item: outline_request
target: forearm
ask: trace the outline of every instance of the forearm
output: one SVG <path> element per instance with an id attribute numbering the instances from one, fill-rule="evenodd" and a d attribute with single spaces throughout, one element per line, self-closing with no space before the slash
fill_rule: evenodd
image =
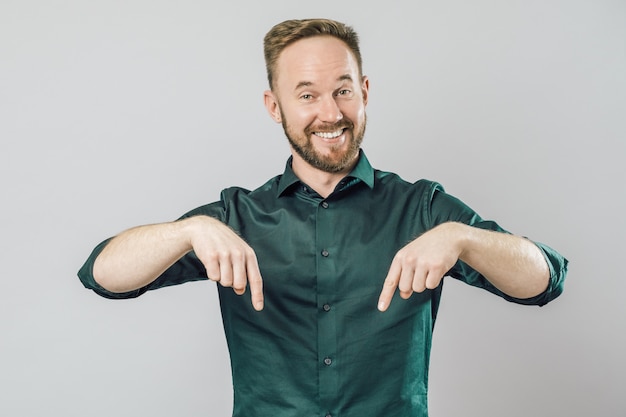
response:
<path id="1" fill-rule="evenodd" d="M 532 242 L 522 237 L 503 233 L 485 230 L 454 222 L 454 227 L 458 229 L 462 248 L 459 258 L 486 277 L 493 285 L 503 292 L 512 297 L 523 299 L 533 297 L 545 291 L 549 284 L 550 275 L 548 265 L 539 248 Z"/>
<path id="2" fill-rule="evenodd" d="M 95 260 L 93 268 L 93 276 L 97 283 L 107 290 L 113 292 L 122 292 L 131 291 L 142 287 L 153 281 L 169 267 L 192 249 L 189 237 L 190 230 L 189 219 L 183 221 L 142 226 L 127 230 L 114 237 L 105 247 Z"/>

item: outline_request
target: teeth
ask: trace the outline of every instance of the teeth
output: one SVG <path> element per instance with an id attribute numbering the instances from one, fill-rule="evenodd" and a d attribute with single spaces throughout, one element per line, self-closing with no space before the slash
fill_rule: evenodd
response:
<path id="1" fill-rule="evenodd" d="M 334 132 L 315 132 L 315 136 L 316 135 L 323 138 L 330 139 L 335 138 L 339 136 L 343 133 L 343 129 L 341 129 Z"/>

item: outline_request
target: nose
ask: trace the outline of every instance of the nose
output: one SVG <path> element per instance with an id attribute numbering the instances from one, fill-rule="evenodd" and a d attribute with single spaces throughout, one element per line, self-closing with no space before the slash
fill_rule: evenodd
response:
<path id="1" fill-rule="evenodd" d="M 318 118 L 319 116 L 320 121 L 328 123 L 334 123 L 342 119 L 343 115 L 340 109 L 334 96 L 330 96 L 323 99 L 320 103 L 319 113 Z"/>

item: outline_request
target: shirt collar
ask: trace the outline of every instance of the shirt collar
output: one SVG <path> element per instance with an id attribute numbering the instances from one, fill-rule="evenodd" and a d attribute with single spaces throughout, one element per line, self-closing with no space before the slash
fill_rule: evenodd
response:
<path id="1" fill-rule="evenodd" d="M 364 182 L 371 190 L 374 186 L 374 170 L 368 160 L 363 150 L 360 150 L 358 162 L 350 173 L 344 178 L 349 179 L 349 178 L 357 180 L 356 182 Z M 282 196 L 287 190 L 291 189 L 293 185 L 301 183 L 301 181 L 292 170 L 292 161 L 293 157 L 290 157 L 286 164 L 285 170 L 279 181 L 278 188 L 278 197 Z"/>

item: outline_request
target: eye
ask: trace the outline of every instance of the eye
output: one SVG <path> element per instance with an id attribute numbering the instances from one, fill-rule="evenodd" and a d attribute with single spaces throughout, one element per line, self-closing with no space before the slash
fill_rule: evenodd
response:
<path id="1" fill-rule="evenodd" d="M 351 90 L 347 89 L 341 89 L 343 90 L 339 90 L 337 93 L 338 96 L 346 96 L 351 94 Z"/>
<path id="2" fill-rule="evenodd" d="M 300 96 L 300 99 L 307 101 L 312 99 L 313 97 L 313 95 L 309 94 L 304 94 Z"/>

